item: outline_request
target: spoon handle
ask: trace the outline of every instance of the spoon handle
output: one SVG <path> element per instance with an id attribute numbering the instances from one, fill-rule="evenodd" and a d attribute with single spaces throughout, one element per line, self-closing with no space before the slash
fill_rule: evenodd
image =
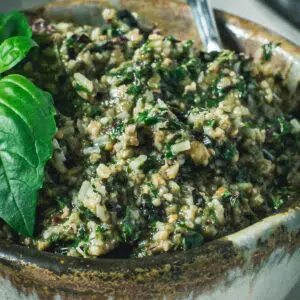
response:
<path id="1" fill-rule="evenodd" d="M 223 47 L 221 41 L 216 24 L 212 9 L 209 0 L 187 0 L 192 10 L 193 15 L 200 35 L 200 37 L 205 49 L 205 51 L 209 52 L 214 51 L 221 51 Z"/>

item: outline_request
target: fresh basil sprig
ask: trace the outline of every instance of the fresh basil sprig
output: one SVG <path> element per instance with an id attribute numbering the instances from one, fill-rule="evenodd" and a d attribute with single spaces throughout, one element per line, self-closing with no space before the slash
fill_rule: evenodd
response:
<path id="1" fill-rule="evenodd" d="M 30 50 L 34 47 L 39 46 L 31 39 L 32 35 L 32 31 L 29 25 L 27 20 L 23 14 L 19 12 L 14 11 L 7 14 L 0 14 L 0 73 L 7 71 L 12 68 L 25 58 Z"/>
<path id="2" fill-rule="evenodd" d="M 32 47 L 39 46 L 32 39 L 24 36 L 15 36 L 17 37 L 12 37 L 4 41 L 0 46 L 0 73 L 2 73 L 12 68 L 25 58 Z"/>
<path id="3" fill-rule="evenodd" d="M 56 130 L 55 119 L 55 111 L 51 95 L 41 90 L 29 80 L 23 76 L 14 74 L 5 77 L 0 80 L 0 217 L 10 225 L 16 231 L 26 236 L 32 236 L 34 231 L 37 197 L 37 193 L 43 184 L 45 163 L 52 157 L 52 140 Z M 31 39 L 32 31 L 23 13 L 14 12 L 7 15 L 0 15 L 0 56 L 0 73 L 8 71 L 25 58 L 31 48 L 38 45 Z"/>
<path id="4" fill-rule="evenodd" d="M 17 231 L 27 236 L 33 234 L 37 196 L 37 192 L 42 186 L 44 178 L 44 167 L 47 160 L 51 157 L 52 151 L 52 146 L 51 141 L 56 130 L 54 118 L 55 112 L 50 95 L 36 87 L 31 81 L 20 75 L 10 75 L 0 80 L 0 194 L 0 217 L 4 219 L 7 223 Z"/>
<path id="5" fill-rule="evenodd" d="M 30 38 L 32 37 L 32 31 L 25 16 L 21 13 L 16 11 L 12 11 L 12 12 L 5 14 L 0 14 L 0 43 L 1 43 L 7 39 L 14 36 L 24 36 Z"/>

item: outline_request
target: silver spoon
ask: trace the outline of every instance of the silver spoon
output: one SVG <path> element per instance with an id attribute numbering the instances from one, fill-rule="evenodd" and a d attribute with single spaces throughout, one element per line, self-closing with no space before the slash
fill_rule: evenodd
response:
<path id="1" fill-rule="evenodd" d="M 209 52 L 216 51 L 222 51 L 223 47 L 218 30 L 216 24 L 215 18 L 213 12 L 210 2 L 210 0 L 187 0 L 188 4 L 190 5 L 201 40 L 205 51 Z M 273 96 L 278 102 L 282 102 L 282 100 L 273 90 Z"/>
<path id="2" fill-rule="evenodd" d="M 187 1 L 191 8 L 195 21 L 197 27 L 200 35 L 200 37 L 204 47 L 204 50 L 208 52 L 217 51 L 221 51 L 223 48 L 221 40 L 219 35 L 211 5 L 209 0 L 187 0 Z"/>

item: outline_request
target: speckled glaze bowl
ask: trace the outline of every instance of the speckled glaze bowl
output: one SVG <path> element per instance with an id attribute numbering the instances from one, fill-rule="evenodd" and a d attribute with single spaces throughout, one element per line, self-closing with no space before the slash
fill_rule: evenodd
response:
<path id="1" fill-rule="evenodd" d="M 239 232 L 206 244 L 198 249 L 140 259 L 99 259 L 95 260 L 65 257 L 38 251 L 0 241 L 0 299 L 162 299 L 228 299 L 233 300 L 238 299 L 279 300 L 284 298 L 299 279 L 300 275 L 300 206 L 295 205 L 294 207 L 265 219 Z M 200 44 L 189 7 L 181 0 L 113 0 L 109 1 L 95 0 L 69 0 L 55 3 L 34 11 L 27 12 L 29 17 L 42 16 L 57 20 L 70 20 L 80 23 L 101 24 L 101 9 L 108 6 L 127 9 L 137 12 L 146 24 L 157 24 L 165 34 L 173 34 L 182 39 L 193 38 Z M 260 56 L 262 44 L 272 41 L 281 43 L 270 63 L 270 69 L 280 69 L 288 83 L 291 93 L 295 93 L 300 79 L 300 49 L 285 39 L 257 25 L 217 10 L 217 17 L 224 43 L 228 47 L 242 51 L 255 57 Z"/>

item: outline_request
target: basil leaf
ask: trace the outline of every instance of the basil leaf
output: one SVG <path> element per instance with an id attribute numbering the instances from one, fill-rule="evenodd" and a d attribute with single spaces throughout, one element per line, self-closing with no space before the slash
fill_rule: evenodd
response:
<path id="1" fill-rule="evenodd" d="M 12 228 L 26 236 L 32 236 L 34 231 L 37 196 L 38 190 L 42 187 L 44 176 L 44 168 L 45 164 L 52 154 L 52 139 L 56 129 L 54 117 L 55 111 L 50 94 L 46 93 L 35 86 L 31 81 L 20 75 L 10 75 L 0 80 L 0 192 L 0 217 L 8 223 Z"/>
<path id="2" fill-rule="evenodd" d="M 21 13 L 16 11 L 12 11 L 12 12 L 4 14 L 0 14 L 0 43 L 9 38 L 15 36 L 24 36 L 30 38 L 32 37 L 32 31 L 25 16 Z"/>
<path id="3" fill-rule="evenodd" d="M 0 73 L 2 73 L 12 68 L 25 58 L 28 53 L 32 47 L 34 47 L 38 46 L 34 41 L 27 37 L 23 36 L 15 36 L 17 37 L 12 37 L 4 41 L 0 46 Z"/>

